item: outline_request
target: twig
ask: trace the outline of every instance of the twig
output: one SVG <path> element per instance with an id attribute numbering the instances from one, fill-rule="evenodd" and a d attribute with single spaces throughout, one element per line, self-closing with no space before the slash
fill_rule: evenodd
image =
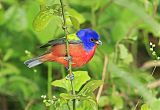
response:
<path id="1" fill-rule="evenodd" d="M 151 83 L 150 83 L 146 86 L 150 89 L 152 89 L 160 86 L 160 80 L 156 80 L 158 81 L 155 81 Z"/>
<path id="2" fill-rule="evenodd" d="M 140 103 L 140 99 L 143 97 L 141 96 L 138 100 L 133 110 L 137 110 L 136 109 Z"/>
<path id="3" fill-rule="evenodd" d="M 51 86 L 52 78 L 52 63 L 48 63 L 48 98 L 51 99 L 52 97 L 52 84 Z M 53 107 L 49 106 L 49 110 L 53 109 L 51 108 Z"/>
<path id="4" fill-rule="evenodd" d="M 154 66 L 154 68 L 151 74 L 152 77 L 154 73 L 157 67 L 158 66 Z"/>
<path id="5" fill-rule="evenodd" d="M 25 110 L 29 110 L 29 108 L 37 101 L 35 100 L 30 100 L 27 105 L 26 104 Z"/>
<path id="6" fill-rule="evenodd" d="M 67 57 L 71 59 L 68 60 L 69 71 L 69 75 L 72 76 L 72 66 L 71 57 L 69 52 L 69 48 L 68 35 L 69 34 L 66 26 L 66 21 L 64 12 L 63 1 L 61 0 L 60 1 L 62 11 L 63 25 L 63 27 L 62 27 L 66 35 L 65 34 L 66 40 L 66 49 Z M 73 82 L 74 81 L 70 80 L 72 89 L 72 93 L 74 96 L 75 92 L 74 89 Z M 74 98 L 73 103 L 73 110 L 75 110 L 75 106 L 76 102 L 74 101 L 76 101 Z"/>
<path id="7" fill-rule="evenodd" d="M 107 69 L 108 59 L 107 55 L 105 55 L 104 66 L 103 66 L 102 79 L 103 83 L 105 80 L 105 78 Z M 101 85 L 98 91 L 96 99 L 98 103 L 98 101 L 101 95 L 103 89 L 103 85 Z"/>
<path id="8" fill-rule="evenodd" d="M 160 61 L 150 60 L 152 61 L 148 61 L 143 64 L 141 68 L 143 69 L 147 69 L 157 66 L 155 67 L 160 66 Z"/>

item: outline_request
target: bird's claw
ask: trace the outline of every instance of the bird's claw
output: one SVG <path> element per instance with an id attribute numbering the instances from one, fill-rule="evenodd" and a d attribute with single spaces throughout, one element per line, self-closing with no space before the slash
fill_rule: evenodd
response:
<path id="1" fill-rule="evenodd" d="M 66 26 L 62 26 L 62 30 L 63 28 L 64 30 L 68 28 Z"/>
<path id="2" fill-rule="evenodd" d="M 69 80 L 74 80 L 74 74 L 72 72 L 72 74 L 67 76 L 66 79 Z"/>
<path id="3" fill-rule="evenodd" d="M 69 71 L 69 67 L 65 67 L 67 71 Z"/>
<path id="4" fill-rule="evenodd" d="M 65 60 L 70 61 L 71 61 L 72 57 L 70 56 L 66 56 L 68 57 L 64 57 Z"/>

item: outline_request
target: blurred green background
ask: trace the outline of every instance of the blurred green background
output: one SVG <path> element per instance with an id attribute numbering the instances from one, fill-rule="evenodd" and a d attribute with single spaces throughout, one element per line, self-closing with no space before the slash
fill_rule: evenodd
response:
<path id="1" fill-rule="evenodd" d="M 109 62 L 106 74 L 104 87 L 99 101 L 98 102 L 99 110 L 151 110 L 146 107 L 151 104 L 152 110 L 160 110 L 160 102 L 159 98 L 160 94 L 160 80 L 159 82 L 160 74 L 160 63 L 159 59 L 160 53 L 160 0 L 65 0 L 65 5 L 70 7 L 71 9 L 70 13 L 78 19 L 81 28 L 94 28 L 99 34 L 104 45 L 99 46 L 93 59 L 85 66 L 76 70 L 87 70 L 92 79 L 101 79 L 102 75 L 105 57 L 106 55 Z M 33 22 L 37 14 L 40 10 L 40 5 L 43 0 L 0 0 L 0 110 L 45 110 L 46 108 L 40 96 L 43 94 L 47 94 L 47 79 L 48 63 L 43 64 L 32 69 L 27 68 L 23 63 L 26 60 L 41 54 L 46 51 L 38 48 L 43 44 L 52 39 L 63 37 L 64 33 L 61 27 L 62 23 L 56 16 L 52 18 L 44 30 L 38 32 L 33 29 Z M 64 78 L 67 74 L 63 66 L 54 62 L 52 71 L 53 75 L 53 80 Z M 45 5 L 51 5 L 59 2 L 59 0 L 47 0 Z M 58 94 L 61 90 L 57 88 L 53 87 L 53 93 L 54 95 Z M 151 41 L 153 45 L 149 45 Z"/>

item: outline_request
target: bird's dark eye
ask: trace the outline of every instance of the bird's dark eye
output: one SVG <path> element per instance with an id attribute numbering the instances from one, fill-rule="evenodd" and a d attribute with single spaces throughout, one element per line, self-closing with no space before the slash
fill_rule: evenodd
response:
<path id="1" fill-rule="evenodd" d="M 95 39 L 91 38 L 90 41 L 93 42 L 94 40 Z"/>

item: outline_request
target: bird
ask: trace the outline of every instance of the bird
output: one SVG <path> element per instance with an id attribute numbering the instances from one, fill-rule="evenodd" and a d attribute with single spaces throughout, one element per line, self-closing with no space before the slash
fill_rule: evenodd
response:
<path id="1" fill-rule="evenodd" d="M 100 37 L 98 33 L 94 30 L 90 28 L 84 28 L 86 29 L 81 29 L 75 33 L 78 39 L 74 39 L 68 40 L 69 46 L 69 54 L 71 58 L 71 64 L 73 68 L 76 68 L 81 67 L 86 64 L 91 60 L 95 53 L 95 51 L 98 45 L 100 45 L 103 43 L 100 41 Z M 58 38 L 60 39 L 56 39 L 49 41 L 45 44 L 40 47 L 41 48 L 45 48 L 50 46 L 50 49 L 45 53 L 39 56 L 28 60 L 24 62 L 25 65 L 30 68 L 34 67 L 45 62 L 55 62 L 59 63 L 63 65 L 67 68 L 68 66 L 68 57 L 66 51 L 66 38 Z"/>

